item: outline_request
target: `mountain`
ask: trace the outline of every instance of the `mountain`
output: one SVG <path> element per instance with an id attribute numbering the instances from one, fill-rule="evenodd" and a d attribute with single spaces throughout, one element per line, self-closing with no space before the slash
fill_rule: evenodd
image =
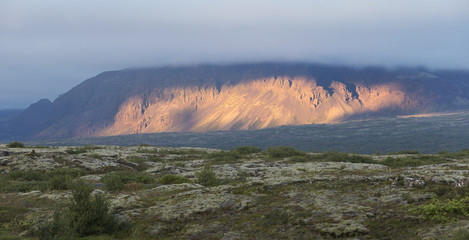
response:
<path id="1" fill-rule="evenodd" d="M 53 102 L 42 100 L 32 105 L 20 115 L 0 125 L 0 138 L 52 139 L 162 132 L 202 132 L 224 130 L 236 130 L 259 129 L 283 125 L 295 125 L 321 123 L 337 123 L 356 119 L 445 111 L 469 108 L 469 71 L 431 71 L 424 68 L 405 68 L 392 70 L 378 67 L 356 68 L 341 66 L 299 63 L 258 63 L 254 64 L 210 65 L 130 69 L 102 73 L 85 81 L 59 97 Z"/>
<path id="2" fill-rule="evenodd" d="M 3 110 L 0 110 L 0 122 L 5 121 L 14 117 L 18 115 L 24 111 L 26 109 L 7 109 Z"/>

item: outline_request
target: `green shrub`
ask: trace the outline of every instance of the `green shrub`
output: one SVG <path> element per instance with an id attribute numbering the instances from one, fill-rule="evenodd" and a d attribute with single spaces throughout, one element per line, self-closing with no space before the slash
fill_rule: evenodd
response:
<path id="1" fill-rule="evenodd" d="M 235 162 L 243 156 L 237 152 L 231 151 L 219 151 L 217 152 L 213 152 L 207 155 L 207 158 L 210 159 L 215 162 Z"/>
<path id="2" fill-rule="evenodd" d="M 48 182 L 48 188 L 51 190 L 68 190 L 68 187 L 71 181 L 75 178 L 85 175 L 86 173 L 84 170 L 76 168 L 60 168 L 52 171 L 47 174 L 49 179 Z"/>
<path id="3" fill-rule="evenodd" d="M 154 182 L 154 178 L 151 176 L 143 174 L 137 174 L 127 171 L 121 171 L 117 172 L 111 173 L 105 175 L 102 180 L 104 185 L 107 190 L 112 191 L 119 191 L 123 189 L 124 185 L 133 182 L 148 184 Z"/>
<path id="4" fill-rule="evenodd" d="M 142 143 L 137 146 L 144 147 L 152 147 L 152 145 L 144 143 Z"/>
<path id="5" fill-rule="evenodd" d="M 92 197 L 91 194 L 93 188 L 82 181 L 76 181 L 71 187 L 73 200 L 68 207 L 70 212 L 73 229 L 77 232 L 79 236 L 83 236 L 95 234 L 110 233 L 114 232 L 116 230 L 117 222 L 114 216 L 109 213 L 109 203 L 102 194 L 98 194 Z"/>
<path id="6" fill-rule="evenodd" d="M 436 196 L 441 197 L 447 196 L 454 197 L 455 195 L 455 191 L 454 187 L 451 186 L 446 184 L 442 185 L 443 184 L 439 184 L 435 185 L 427 185 L 427 191 L 432 192 L 436 194 Z"/>
<path id="7" fill-rule="evenodd" d="M 107 190 L 112 191 L 118 191 L 122 190 L 124 185 L 132 181 L 133 177 L 132 177 L 130 172 L 116 172 L 114 173 L 110 173 L 105 175 L 102 180 L 104 185 Z"/>
<path id="8" fill-rule="evenodd" d="M 72 200 L 62 208 L 55 211 L 52 221 L 43 223 L 36 232 L 35 235 L 42 239 L 70 239 L 74 236 L 86 236 L 96 234 L 111 234 L 118 230 L 119 226 L 116 219 L 109 211 L 109 203 L 103 195 L 99 194 L 92 196 L 93 187 L 82 181 L 77 181 L 70 184 L 69 188 L 72 190 Z"/>
<path id="9" fill-rule="evenodd" d="M 158 181 L 161 184 L 169 185 L 170 184 L 176 184 L 187 183 L 191 182 L 188 178 L 181 176 L 169 174 L 168 174 L 159 178 Z"/>
<path id="10" fill-rule="evenodd" d="M 266 152 L 267 156 L 268 156 L 275 159 L 284 158 L 294 156 L 305 156 L 306 154 L 305 152 L 299 151 L 291 147 L 284 146 L 280 146 L 278 147 L 272 147 L 267 149 Z"/>
<path id="11" fill-rule="evenodd" d="M 328 162 L 342 162 L 361 163 L 376 163 L 372 158 L 368 156 L 364 156 L 356 154 L 351 154 L 334 151 L 327 151 L 319 155 L 313 155 L 313 158 Z"/>
<path id="12" fill-rule="evenodd" d="M 400 157 L 398 158 L 388 157 L 380 163 L 384 165 L 388 166 L 392 168 L 409 167 L 415 167 L 423 165 L 436 164 L 448 162 L 445 159 L 438 156 L 420 155 L 419 156 L 407 157 Z"/>
<path id="13" fill-rule="evenodd" d="M 13 142 L 12 142 L 6 145 L 9 148 L 24 148 L 25 146 L 25 144 L 21 142 L 15 141 Z"/>
<path id="14" fill-rule="evenodd" d="M 40 224 L 37 230 L 33 231 L 33 235 L 37 237 L 41 240 L 63 240 L 70 239 L 74 238 L 75 233 L 71 223 L 71 216 L 67 210 L 60 209 L 53 212 L 53 220 L 49 222 L 45 221 Z"/>
<path id="15" fill-rule="evenodd" d="M 220 184 L 221 182 L 216 176 L 214 172 L 213 173 L 213 168 L 209 165 L 205 165 L 205 167 L 201 171 L 196 173 L 197 181 L 197 183 L 201 184 L 201 185 L 210 187 L 211 186 L 215 186 Z"/>
<path id="16" fill-rule="evenodd" d="M 145 174 L 134 174 L 132 180 L 131 178 L 131 182 L 134 182 L 146 184 L 150 184 L 155 182 L 155 178 L 152 176 Z"/>
<path id="17" fill-rule="evenodd" d="M 433 199 L 430 203 L 420 206 L 411 210 L 412 212 L 417 213 L 423 214 L 426 219 L 438 222 L 447 222 L 458 219 L 460 216 L 469 217 L 469 195 L 466 195 L 465 197 L 449 199 L 447 200 L 441 201 L 437 199 Z"/>
<path id="18" fill-rule="evenodd" d="M 68 190 L 69 183 L 72 179 L 72 176 L 68 175 L 57 175 L 51 177 L 48 182 L 48 188 L 51 190 Z"/>
<path id="19" fill-rule="evenodd" d="M 439 156 L 443 157 L 444 158 L 458 159 L 462 159 L 469 158 L 469 149 L 464 149 L 459 152 L 451 153 L 444 151 L 440 151 L 438 152 Z"/>
<path id="20" fill-rule="evenodd" d="M 238 146 L 231 151 L 234 152 L 245 155 L 256 153 L 262 152 L 262 149 L 258 148 L 259 147 L 247 146 Z"/>

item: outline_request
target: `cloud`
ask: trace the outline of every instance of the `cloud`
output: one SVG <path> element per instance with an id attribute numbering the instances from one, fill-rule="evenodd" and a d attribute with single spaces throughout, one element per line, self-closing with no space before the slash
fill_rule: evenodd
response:
<path id="1" fill-rule="evenodd" d="M 100 2 L 90 0 L 74 1 L 48 0 L 39 1 L 19 0 L 2 0 L 0 4 L 0 72 L 3 91 L 9 91 L 9 97 L 2 97 L 0 106 L 17 106 L 13 102 L 32 102 L 42 97 L 54 98 L 83 80 L 103 71 L 130 67 L 193 63 L 285 60 L 290 61 L 313 61 L 364 65 L 368 64 L 392 66 L 399 65 L 425 65 L 438 68 L 469 68 L 469 31 L 466 26 L 469 21 L 469 2 L 462 0 L 445 1 L 429 0 L 404 1 L 344 0 L 329 1 L 323 0 L 308 1 L 252 0 L 227 1 L 199 0 L 152 1 L 148 0 L 130 1 L 105 0 Z M 22 91 L 31 93 L 25 97 Z"/>

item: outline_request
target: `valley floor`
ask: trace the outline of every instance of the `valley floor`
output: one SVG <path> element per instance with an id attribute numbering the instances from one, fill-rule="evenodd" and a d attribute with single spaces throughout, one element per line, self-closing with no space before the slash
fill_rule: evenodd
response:
<path id="1" fill-rule="evenodd" d="M 127 147 L 117 146 L 47 147 L 15 147 L 0 144 L 0 239 L 7 239 L 142 239 L 374 239 L 469 239 L 469 149 L 454 153 L 442 152 L 432 155 L 408 151 L 382 155 L 358 155 L 335 152 L 307 153 L 287 147 L 270 148 L 265 151 L 254 147 L 239 147 L 229 151 L 199 148 L 172 148 L 143 145 Z M 106 216 L 113 219 L 113 226 L 103 226 L 99 217 L 82 216 L 74 210 L 81 204 L 77 193 L 86 188 L 78 184 L 90 186 L 91 195 L 83 197 L 92 206 L 103 199 L 102 206 L 108 207 L 111 214 Z M 76 224 L 77 219 L 87 219 L 80 229 Z"/>

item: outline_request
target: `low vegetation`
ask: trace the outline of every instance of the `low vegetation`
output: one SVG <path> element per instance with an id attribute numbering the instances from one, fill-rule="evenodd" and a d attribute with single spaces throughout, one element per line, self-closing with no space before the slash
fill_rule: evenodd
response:
<path id="1" fill-rule="evenodd" d="M 81 169 L 71 168 L 61 168 L 48 172 L 28 170 L 20 171 L 22 170 L 14 170 L 7 174 L 0 177 L 0 181 L 3 183 L 0 186 L 0 192 L 8 193 L 11 192 L 25 192 L 37 190 L 41 191 L 48 190 L 67 190 L 68 188 L 67 182 L 78 177 L 82 176 L 87 172 Z"/>
<path id="2" fill-rule="evenodd" d="M 188 178 L 181 176 L 170 174 L 169 174 L 161 176 L 158 180 L 158 183 L 167 185 L 170 184 L 174 184 L 189 183 L 191 182 Z"/>
<path id="3" fill-rule="evenodd" d="M 420 152 L 419 151 L 411 150 L 404 150 L 400 151 L 392 152 L 388 153 L 388 155 L 396 155 L 411 154 L 420 154 Z"/>
<path id="4" fill-rule="evenodd" d="M 119 172 L 114 172 L 106 174 L 103 178 L 102 180 L 105 188 L 106 189 L 110 191 L 120 191 L 124 189 L 125 185 L 133 183 L 136 183 L 149 184 L 153 183 L 157 180 L 152 176 L 146 174 L 136 173 L 135 173 L 128 171 L 117 171 Z"/>
<path id="5" fill-rule="evenodd" d="M 243 239 L 420 239 L 467 239 L 469 216 L 469 163 L 466 150 L 454 153 L 441 152 L 433 155 L 402 151 L 384 155 L 363 155 L 332 151 L 310 153 L 285 146 L 263 149 L 247 146 L 238 147 L 231 150 L 212 150 L 181 148 L 163 148 L 151 146 L 121 147 L 92 146 L 74 147 L 53 147 L 46 149 L 19 148 L 11 149 L 3 145 L 3 150 L 10 154 L 0 158 L 0 239 L 220 239 L 224 238 Z"/>
<path id="6" fill-rule="evenodd" d="M 100 149 L 103 147 L 97 146 L 89 145 L 85 145 L 81 147 L 69 148 L 64 151 L 69 154 L 80 154 L 85 153 L 92 150 Z"/>
<path id="7" fill-rule="evenodd" d="M 277 147 L 272 147 L 267 149 L 265 153 L 267 156 L 273 159 L 277 159 L 295 156 L 305 156 L 306 154 L 305 152 L 299 151 L 291 147 L 285 146 L 281 146 Z"/>
<path id="8" fill-rule="evenodd" d="M 93 187 L 82 181 L 68 183 L 72 193 L 72 200 L 61 207 L 54 212 L 52 221 L 44 221 L 33 234 L 41 239 L 70 239 L 76 237 L 80 237 L 99 234 L 114 234 L 120 227 L 115 216 L 110 213 L 108 200 L 102 194 L 91 195 Z"/>
<path id="9" fill-rule="evenodd" d="M 421 166 L 423 165 L 438 164 L 448 162 L 447 160 L 439 156 L 420 155 L 409 157 L 388 157 L 384 160 L 379 163 L 388 166 L 392 168 L 413 167 Z"/>
<path id="10" fill-rule="evenodd" d="M 377 163 L 371 158 L 372 157 L 355 154 L 349 154 L 340 152 L 332 151 L 328 151 L 321 154 L 313 155 L 309 157 L 314 160 L 312 161 L 334 162 L 341 162 L 360 163 Z"/>
<path id="11" fill-rule="evenodd" d="M 411 211 L 413 212 L 422 214 L 426 219 L 442 223 L 451 221 L 455 221 L 461 218 L 469 218 L 469 193 L 467 195 L 450 199 L 440 200 L 437 198 L 432 199 L 432 201 L 426 204 L 419 206 Z"/>
<path id="12" fill-rule="evenodd" d="M 243 155 L 247 155 L 251 154 L 258 153 L 262 152 L 262 149 L 257 147 L 251 146 L 239 146 L 233 149 L 232 148 L 232 152 L 235 152 Z"/>
<path id="13" fill-rule="evenodd" d="M 205 167 L 200 171 L 196 173 L 197 183 L 198 183 L 204 186 L 210 187 L 219 185 L 221 182 L 221 180 L 217 178 L 214 172 L 212 167 L 209 165 L 205 165 Z"/>
<path id="14" fill-rule="evenodd" d="M 24 148 L 25 146 L 25 144 L 21 142 L 15 141 L 13 142 L 12 142 L 8 144 L 7 145 L 8 148 Z"/>
<path id="15" fill-rule="evenodd" d="M 444 158 L 457 159 L 468 159 L 469 157 L 469 149 L 464 149 L 459 152 L 452 152 L 440 151 L 439 150 L 438 155 Z"/>

